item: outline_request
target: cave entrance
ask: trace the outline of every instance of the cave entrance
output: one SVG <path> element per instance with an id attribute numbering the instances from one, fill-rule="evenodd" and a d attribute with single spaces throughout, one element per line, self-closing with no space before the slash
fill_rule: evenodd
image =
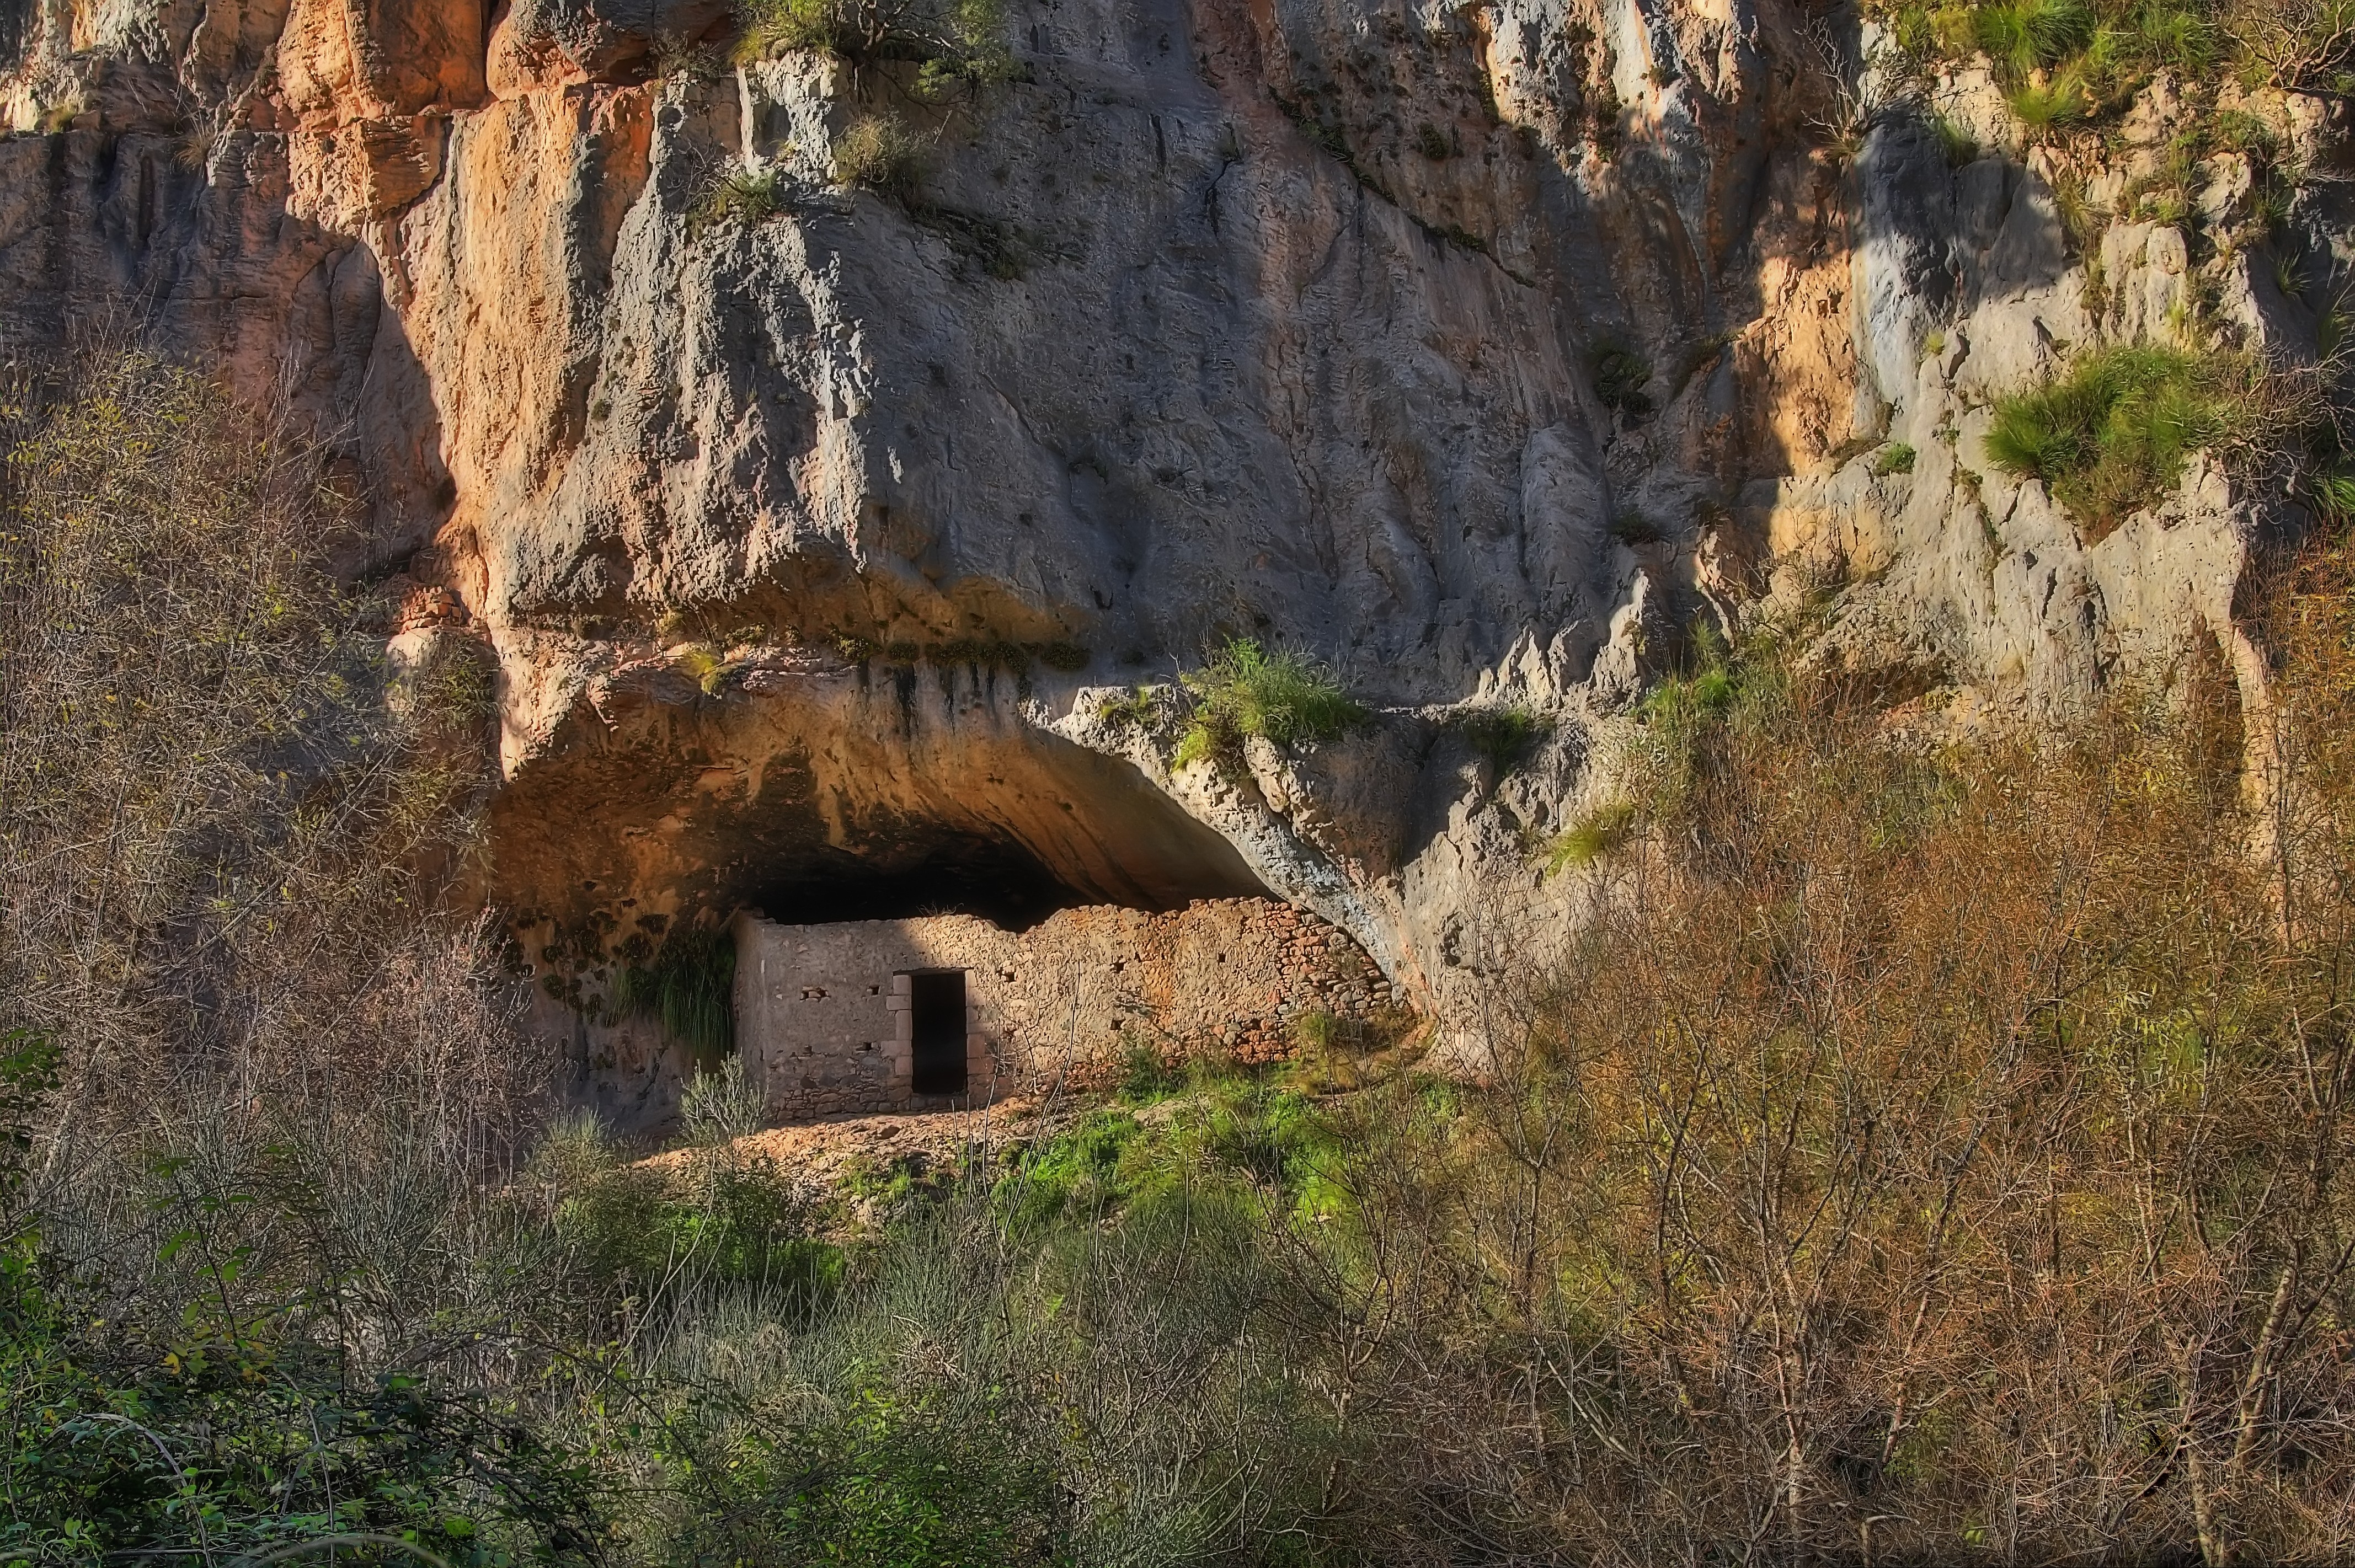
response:
<path id="1" fill-rule="evenodd" d="M 914 971 L 909 975 L 911 1068 L 911 1091 L 918 1096 L 959 1095 L 966 1091 L 968 1043 L 964 970 Z"/>
<path id="2" fill-rule="evenodd" d="M 1007 930 L 1028 929 L 1058 911 L 1103 901 L 1063 882 L 1036 855 L 1007 839 L 967 836 L 938 840 L 911 853 L 862 855 L 829 849 L 805 856 L 757 888 L 748 902 L 774 922 L 797 925 L 911 918 L 955 913 L 977 916 Z"/>

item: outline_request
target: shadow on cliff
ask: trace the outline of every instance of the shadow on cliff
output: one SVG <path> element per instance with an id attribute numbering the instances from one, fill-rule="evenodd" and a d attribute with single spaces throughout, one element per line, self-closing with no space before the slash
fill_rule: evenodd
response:
<path id="1" fill-rule="evenodd" d="M 205 369 L 261 417 L 282 419 L 328 455 L 331 483 L 361 503 L 362 540 L 336 564 L 348 577 L 373 577 L 408 562 L 447 516 L 456 491 L 440 455 L 441 430 L 429 384 L 386 292 L 375 253 L 367 243 L 291 214 L 285 136 L 239 130 L 203 143 L 189 130 L 177 100 L 149 84 L 115 82 L 70 130 L 0 141 L 0 186 L 40 193 L 17 209 L 16 227 L 0 231 L 0 336 L 33 351 L 128 346 Z"/>

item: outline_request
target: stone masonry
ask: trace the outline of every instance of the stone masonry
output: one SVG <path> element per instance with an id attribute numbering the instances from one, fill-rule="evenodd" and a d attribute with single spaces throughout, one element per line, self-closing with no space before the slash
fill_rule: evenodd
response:
<path id="1" fill-rule="evenodd" d="M 1293 1051 L 1300 1018 L 1316 1012 L 1359 1019 L 1400 1000 L 1373 964 L 1347 936 L 1313 915 L 1267 899 L 1204 900 L 1164 916 L 1107 906 L 1066 910 L 1019 934 L 965 915 L 792 927 L 741 915 L 737 921 L 736 1034 L 751 1078 L 777 1118 L 980 1104 L 1052 1080 L 1097 1081 L 1141 1049 L 1171 1062 L 1214 1052 L 1252 1064 L 1282 1059 Z M 912 975 L 944 969 L 964 973 L 967 1082 L 964 1095 L 913 1095 Z"/>

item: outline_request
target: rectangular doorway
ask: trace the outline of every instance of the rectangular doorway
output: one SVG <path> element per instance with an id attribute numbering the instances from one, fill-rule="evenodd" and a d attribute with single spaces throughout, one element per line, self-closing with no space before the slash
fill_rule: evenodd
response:
<path id="1" fill-rule="evenodd" d="M 965 974 L 961 970 L 915 972 L 910 975 L 912 1054 L 911 1091 L 920 1096 L 963 1094 L 966 1090 L 967 1060 Z"/>

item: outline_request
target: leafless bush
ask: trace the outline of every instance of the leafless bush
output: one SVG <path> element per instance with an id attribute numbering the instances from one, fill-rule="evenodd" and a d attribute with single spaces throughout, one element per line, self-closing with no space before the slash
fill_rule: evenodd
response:
<path id="1" fill-rule="evenodd" d="M 1359 1420 L 1393 1434 L 1476 1535 L 1582 1561 L 1647 1563 L 1745 1551 L 1785 1558 L 2118 1555 L 2339 1559 L 2355 1477 L 2345 1323 L 2355 1319 L 2355 1198 L 2347 1189 L 2355 857 L 2355 666 L 2341 560 L 2283 600 L 2275 700 L 2248 724 L 2288 785 L 2254 806 L 2243 791 L 2243 715 L 2212 669 L 2171 703 L 2122 702 L 2067 740 L 2019 736 L 1940 756 L 1886 743 L 1870 709 L 1820 673 L 1724 715 L 1698 742 L 1688 795 L 1650 854 L 1625 854 L 1619 911 L 1535 1007 L 1536 1024 L 1499 1084 L 1451 1104 L 1407 1095 L 1359 1111 L 1350 1176 L 1359 1230 L 1287 1237 L 1294 1274 L 1325 1303 L 1328 1367 L 1348 1381 Z"/>
<path id="2" fill-rule="evenodd" d="M 2281 4 L 2237 3 L 2225 8 L 2223 25 L 2226 32 L 2273 84 L 2286 89 L 2336 90 L 2337 78 L 2355 57 L 2355 8 L 2342 0 L 2287 0 Z"/>
<path id="3" fill-rule="evenodd" d="M 67 1048 L 66 1121 L 114 1107 L 133 1116 L 199 1063 L 257 1095 L 316 1068 L 322 1044 L 363 1031 L 401 963 L 421 962 L 403 945 L 435 897 L 425 866 L 447 867 L 464 849 L 483 761 L 469 738 L 442 733 L 429 705 L 398 715 L 387 703 L 377 607 L 324 569 L 357 502 L 326 487 L 316 453 L 284 429 L 233 408 L 202 378 L 133 353 L 14 369 L 0 428 L 0 1023 L 37 1027 Z"/>

